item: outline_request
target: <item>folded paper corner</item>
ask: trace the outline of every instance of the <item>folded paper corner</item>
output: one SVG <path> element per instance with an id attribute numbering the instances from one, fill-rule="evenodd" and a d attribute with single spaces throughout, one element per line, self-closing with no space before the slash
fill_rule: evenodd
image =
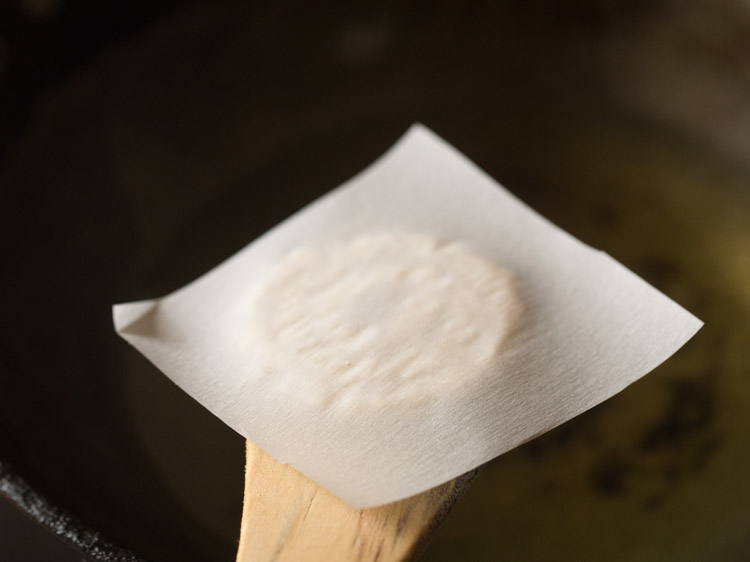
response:
<path id="1" fill-rule="evenodd" d="M 152 313 L 156 308 L 159 301 L 154 299 L 113 305 L 112 309 L 113 321 L 116 332 L 121 334 L 130 332 L 141 320 Z"/>

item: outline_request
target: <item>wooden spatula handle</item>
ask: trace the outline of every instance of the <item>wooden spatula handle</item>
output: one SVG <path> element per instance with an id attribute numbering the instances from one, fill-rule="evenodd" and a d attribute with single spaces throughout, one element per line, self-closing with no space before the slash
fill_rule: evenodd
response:
<path id="1" fill-rule="evenodd" d="M 363 509 L 353 508 L 289 466 L 279 463 L 248 440 L 244 504 L 237 562 L 299 561 L 310 562 L 375 562 L 400 562 L 417 556 L 433 532 L 463 492 L 468 488 L 478 469 L 419 495 L 377 508 Z"/>

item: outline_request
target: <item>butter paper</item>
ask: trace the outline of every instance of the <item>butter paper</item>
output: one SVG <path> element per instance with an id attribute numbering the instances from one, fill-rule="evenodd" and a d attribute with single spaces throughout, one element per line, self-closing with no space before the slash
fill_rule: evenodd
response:
<path id="1" fill-rule="evenodd" d="M 703 323 L 604 253 L 588 247 L 534 212 L 431 131 L 416 124 L 391 150 L 359 175 L 297 213 L 197 280 L 158 300 L 114 305 L 115 329 L 177 384 L 226 423 L 280 461 L 289 464 L 357 508 L 375 506 L 414 495 L 460 475 L 602 402 L 659 365 L 682 346 Z M 281 391 L 255 372 L 254 350 L 236 344 L 242 340 L 244 307 L 253 287 L 275 263 L 303 244 L 332 245 L 367 233 L 391 231 L 433 236 L 463 244 L 514 273 L 524 313 L 521 325 L 480 389 L 472 387 L 408 407 L 387 404 L 382 408 L 326 408 L 304 399 L 293 384 Z"/>

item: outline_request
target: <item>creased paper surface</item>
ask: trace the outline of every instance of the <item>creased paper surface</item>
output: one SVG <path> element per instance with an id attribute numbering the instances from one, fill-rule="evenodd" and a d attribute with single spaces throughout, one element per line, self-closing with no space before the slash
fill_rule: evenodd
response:
<path id="1" fill-rule="evenodd" d="M 355 507 L 371 507 L 414 495 L 464 473 L 600 403 L 656 367 L 682 346 L 703 323 L 605 254 L 583 244 L 524 205 L 444 141 L 422 126 L 415 125 L 389 152 L 352 180 L 312 203 L 194 282 L 160 299 L 114 306 L 115 330 L 160 368 L 168 377 L 235 430 L 282 462 L 288 463 Z M 425 235 L 463 244 L 514 274 L 524 318 L 513 338 L 479 388 L 470 386 L 426 402 L 384 404 L 382 408 L 327 408 L 303 398 L 305 385 L 276 387 L 271 379 L 258 376 L 257 350 L 238 344 L 252 319 L 242 317 L 254 287 L 274 265 L 302 245 L 332 245 L 371 233 L 393 231 Z"/>

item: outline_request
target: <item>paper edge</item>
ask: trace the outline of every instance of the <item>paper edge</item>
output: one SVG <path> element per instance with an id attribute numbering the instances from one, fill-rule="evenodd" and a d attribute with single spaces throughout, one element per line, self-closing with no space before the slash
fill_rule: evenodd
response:
<path id="1" fill-rule="evenodd" d="M 639 382 L 647 375 L 651 373 L 671 358 L 687 344 L 705 324 L 705 323 L 674 301 L 670 299 L 675 306 L 681 309 L 689 315 L 683 327 L 682 343 L 670 354 L 654 366 L 638 376 L 633 380 L 616 389 L 604 399 L 598 401 L 565 420 L 547 426 L 520 442 L 515 444 L 498 454 L 493 454 L 484 457 L 484 459 L 468 470 L 462 470 L 456 473 L 452 471 L 448 477 L 442 477 L 436 482 L 432 480 L 418 491 L 408 496 L 395 496 L 391 499 L 375 502 L 367 500 L 351 502 L 347 500 L 341 499 L 356 508 L 361 509 L 375 508 L 420 495 L 445 483 L 479 468 L 496 459 L 500 458 L 506 454 L 567 423 L 606 402 L 610 400 L 632 385 Z M 650 286 L 647 282 L 643 282 Z"/>
<path id="2" fill-rule="evenodd" d="M 129 333 L 129 329 L 133 328 L 139 321 L 155 310 L 158 305 L 160 299 L 150 299 L 117 304 L 112 306 L 112 315 L 115 331 L 119 334 Z"/>

